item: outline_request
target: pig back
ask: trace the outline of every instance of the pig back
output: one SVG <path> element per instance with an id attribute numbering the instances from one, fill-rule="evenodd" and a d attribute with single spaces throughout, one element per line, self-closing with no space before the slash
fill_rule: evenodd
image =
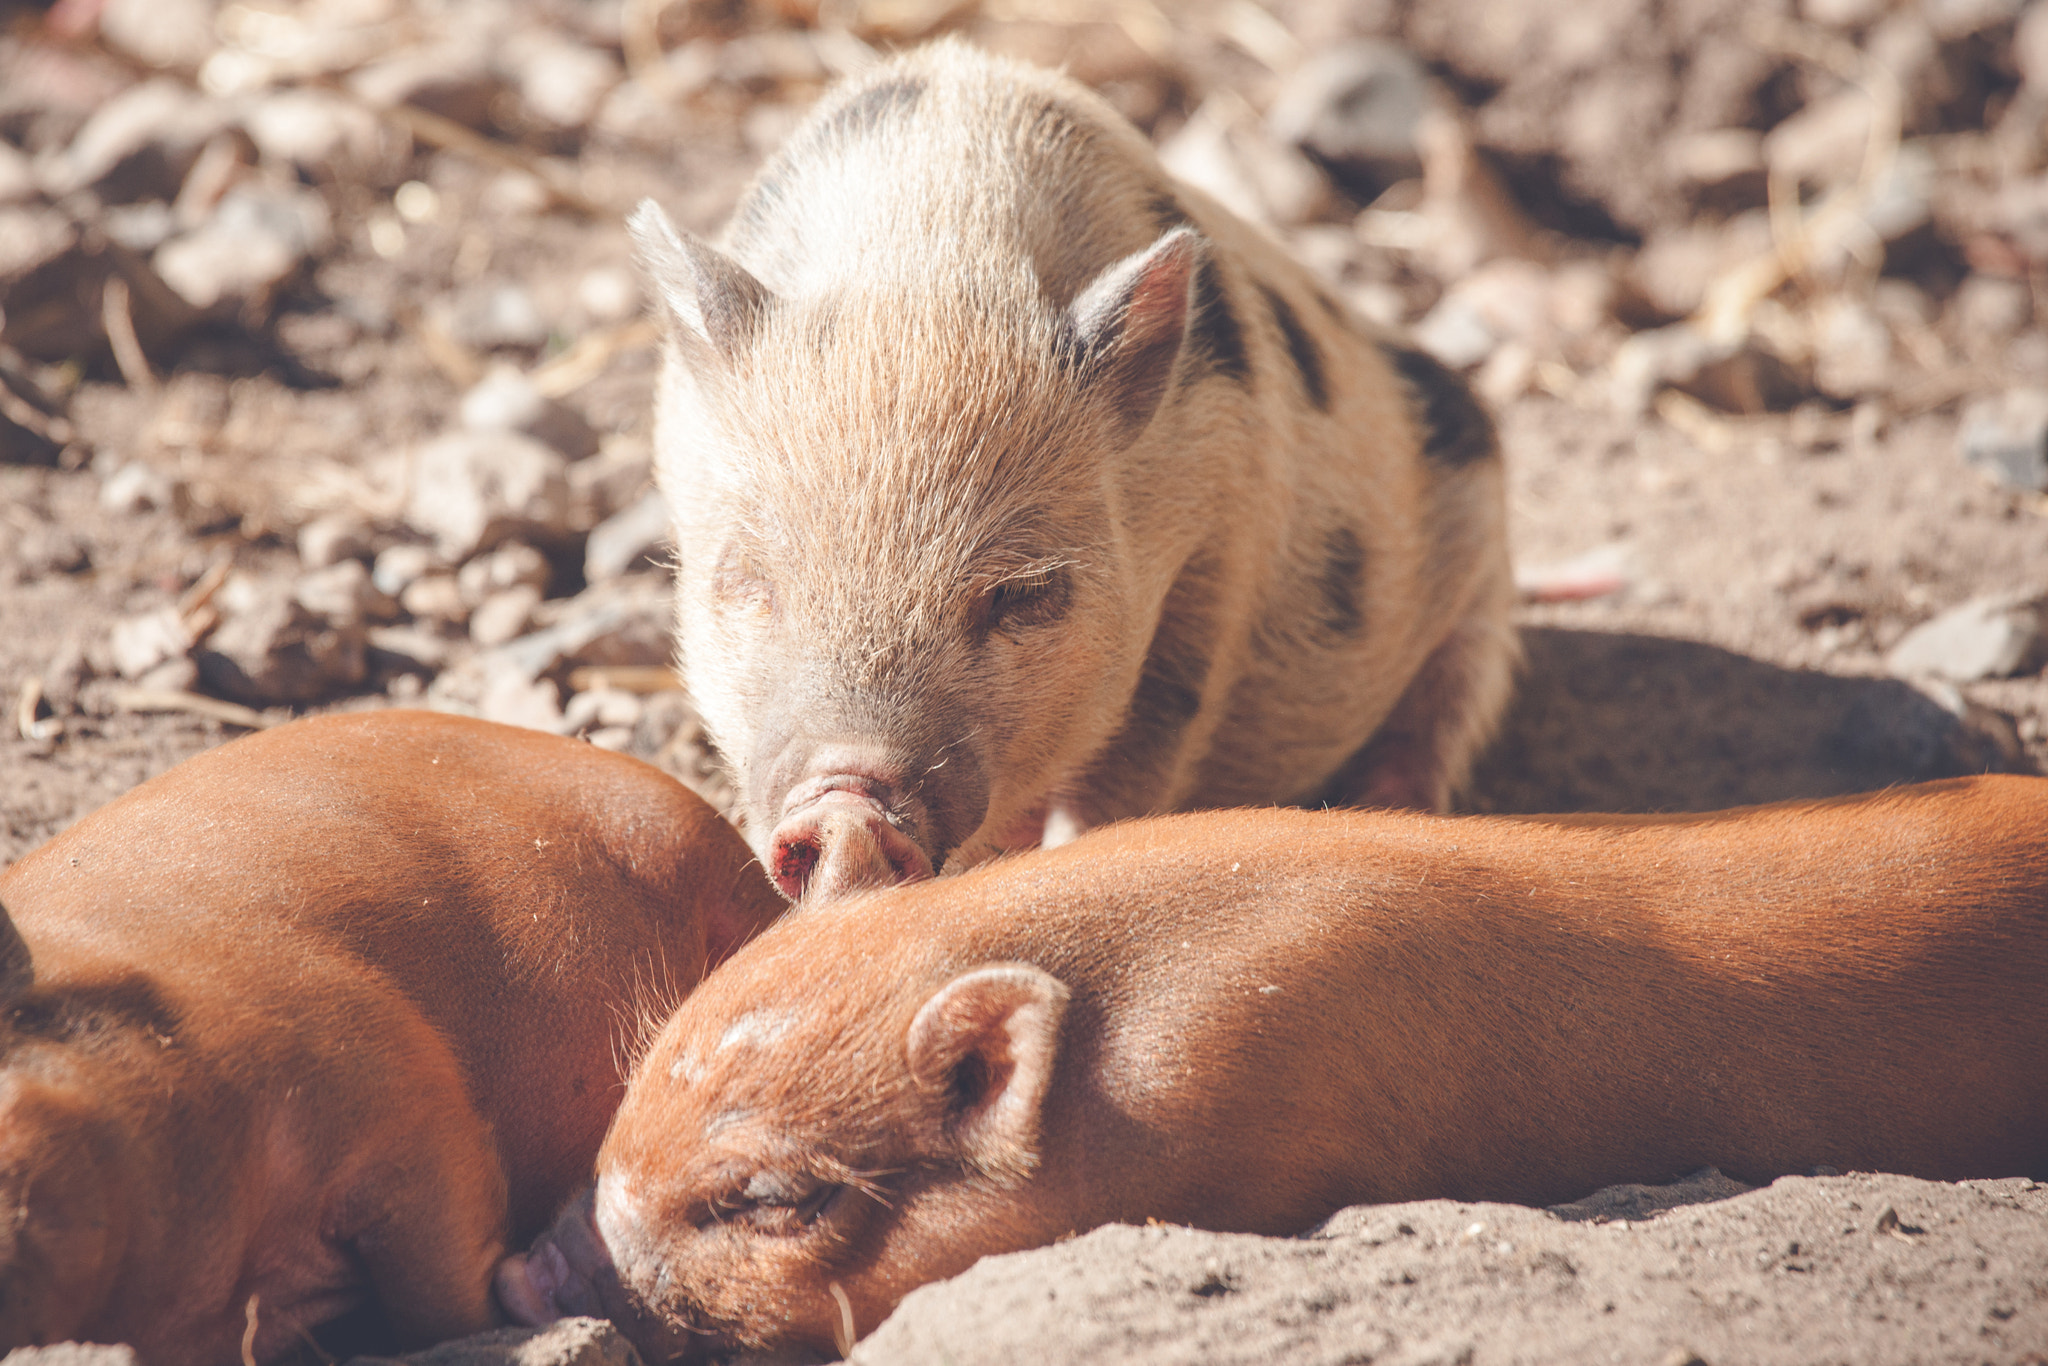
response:
<path id="1" fill-rule="evenodd" d="M 98 953 L 170 970 L 180 958 L 203 960 L 228 943 L 284 961 L 337 953 L 396 987 L 449 1042 L 480 1111 L 495 1127 L 512 1190 L 513 1234 L 523 1237 L 583 1178 L 617 1100 L 623 1067 L 647 1022 L 658 1020 L 708 968 L 782 908 L 736 833 L 689 791 L 652 767 L 569 740 L 456 717 L 388 712 L 308 720 L 240 740 L 186 762 L 85 819 L 10 870 L 0 888 L 33 947 L 39 933 L 61 933 Z"/>

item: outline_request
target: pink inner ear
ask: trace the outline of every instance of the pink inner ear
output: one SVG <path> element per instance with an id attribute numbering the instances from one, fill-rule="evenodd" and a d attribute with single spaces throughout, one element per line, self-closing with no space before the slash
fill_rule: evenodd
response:
<path id="1" fill-rule="evenodd" d="M 1131 343 L 1141 345 L 1153 343 L 1184 328 L 1190 291 L 1189 284 L 1195 257 L 1193 238 L 1180 236 L 1158 248 L 1158 255 L 1148 266 L 1134 288 L 1126 317 L 1125 330 Z"/>
<path id="2" fill-rule="evenodd" d="M 970 1059 L 979 1063 L 982 1084 L 950 1122 L 968 1161 L 993 1176 L 1023 1176 L 1036 1164 L 1038 1114 L 1057 1054 L 1060 1023 L 1069 993 L 1064 984 L 1041 970 L 1025 964 L 996 964 L 967 972 L 947 983 L 926 1002 L 912 1022 L 905 1041 L 911 1070 L 922 1086 L 949 1094 L 956 1069 Z"/>

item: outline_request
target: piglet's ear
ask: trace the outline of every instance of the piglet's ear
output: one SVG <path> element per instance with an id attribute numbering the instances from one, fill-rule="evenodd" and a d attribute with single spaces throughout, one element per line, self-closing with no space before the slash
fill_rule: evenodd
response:
<path id="1" fill-rule="evenodd" d="M 1086 374 L 1089 387 L 1111 411 L 1128 438 L 1136 435 L 1150 420 L 1166 390 L 1187 333 L 1192 286 L 1207 249 L 1206 241 L 1191 228 L 1181 227 L 1168 232 L 1147 249 L 1108 267 L 1075 298 L 1066 315 L 1069 336 Z"/>
<path id="2" fill-rule="evenodd" d="M 715 357 L 730 360 L 752 341 L 774 298 L 763 285 L 735 261 L 674 224 L 652 199 L 644 200 L 627 223 L 639 263 L 659 298 L 670 335 L 695 362 Z"/>
<path id="3" fill-rule="evenodd" d="M 927 1000 L 910 1024 L 906 1044 L 911 1073 L 921 1087 L 943 1097 L 947 1127 L 968 1163 L 993 1177 L 1019 1179 L 1037 1165 L 1041 1108 L 1056 1060 L 1061 1021 L 1070 993 L 1064 983 L 1039 969 L 1021 963 L 986 966 L 954 978 Z"/>
<path id="4" fill-rule="evenodd" d="M 28 988 L 33 978 L 33 966 L 30 952 L 18 932 L 4 905 L 0 903 L 0 1004 L 10 1001 Z"/>

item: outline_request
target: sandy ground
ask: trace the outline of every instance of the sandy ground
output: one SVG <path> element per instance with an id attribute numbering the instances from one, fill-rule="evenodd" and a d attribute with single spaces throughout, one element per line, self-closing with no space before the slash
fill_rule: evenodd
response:
<path id="1" fill-rule="evenodd" d="M 1497 409 L 1510 468 L 1513 547 L 1530 585 L 1520 697 L 1461 805 L 1483 811 L 1706 809 L 1998 768 L 2033 771 L 2048 754 L 2048 691 L 2036 649 L 1996 676 L 1950 680 L 1893 674 L 1886 655 L 1914 626 L 1973 598 L 2048 592 L 2048 500 L 1973 469 L 1960 454 L 1972 407 L 2048 376 L 2048 253 L 2024 196 L 2042 182 L 2044 84 L 2025 54 L 2048 6 L 1831 4 L 1664 7 L 1600 0 L 1563 15 L 1476 0 L 1438 5 L 938 6 L 905 3 L 838 8 L 860 39 L 885 46 L 953 26 L 1011 52 L 1069 64 L 1196 167 L 1241 179 L 1307 57 L 1361 33 L 1402 41 L 1457 111 L 1500 196 L 1444 187 L 1436 164 L 1311 169 L 1311 195 L 1253 186 L 1251 205 L 1361 305 L 1425 328 L 1460 297 L 1494 329 L 1470 365 Z M 530 628 L 584 609 L 583 537 L 644 489 L 651 354 L 632 310 L 605 295 L 627 259 L 618 213 L 651 192 L 693 228 L 714 229 L 755 162 L 829 76 L 830 62 L 779 37 L 815 33 L 816 5 L 669 6 L 656 26 L 672 88 L 637 66 L 617 7 L 485 5 L 458 14 L 601 54 L 614 82 L 602 115 L 540 117 L 545 100 L 500 71 L 463 138 L 372 118 L 363 148 L 311 162 L 227 138 L 237 175 L 309 189 L 327 206 L 332 231 L 271 287 L 160 341 L 141 312 L 145 371 L 82 311 L 85 342 L 36 348 L 0 329 L 1 359 L 70 427 L 42 445 L 11 426 L 0 467 L 0 862 L 18 856 L 96 805 L 241 728 L 134 690 L 208 691 L 193 674 L 124 675 L 108 650 L 118 625 L 186 604 L 219 565 L 253 582 L 289 583 L 312 566 L 303 533 L 320 516 L 352 515 L 367 529 L 361 557 L 426 539 L 392 499 L 389 470 L 452 423 L 463 393 L 493 360 L 541 375 L 603 442 L 571 512 L 536 538 L 548 567 Z M 2048 1351 L 2048 1204 L 2035 1186 L 1814 1177 L 1623 1226 L 1443 1203 L 1347 1213 L 1300 1241 L 1119 1228 L 988 1265 L 917 1296 L 859 1352 L 862 1360 L 1710 1361 L 2030 1361 Z M 1692 317 L 1702 285 L 1750 259 L 1770 164 L 1813 211 L 1832 187 L 1777 131 L 1864 88 L 1879 58 L 1902 76 L 1897 145 L 1926 151 L 1940 178 L 1925 222 L 1864 252 L 1869 271 L 1815 264 L 1763 293 L 1740 357 L 1789 378 L 1772 394 L 1688 373 L 1639 404 L 1615 398 L 1627 345 Z M 74 145 L 95 104 L 156 74 L 196 100 L 230 25 L 202 4 L 194 50 L 152 56 L 106 9 L 14 7 L 0 47 L 0 144 L 36 165 Z M 243 698 L 267 719 L 330 708 L 463 701 L 445 682 L 481 648 L 466 625 L 463 607 L 386 613 L 445 645 L 447 666 L 372 648 L 365 672 L 309 698 Z M 192 158 L 166 174 L 143 145 L 121 174 L 61 201 L 74 221 L 105 226 L 122 209 L 191 195 Z M 685 711 L 648 706 L 616 741 L 715 791 Z M 461 322 L 463 301 L 502 285 L 523 291 L 543 325 L 510 341 Z M 1482 230 L 1503 196 L 1513 230 L 1451 262 L 1402 236 L 1418 222 Z M 1846 378 L 1829 330 L 1847 300 L 1881 323 L 1882 355 Z M 1733 128 L 1757 164 L 1688 181 L 1703 135 Z M 460 27 L 455 9 L 404 10 L 409 44 Z M 0 158 L 0 211 L 55 213 L 60 195 L 11 189 Z M 643 564 L 608 587 L 659 604 L 660 572 Z M 0 306 L 18 330 L 26 287 L 0 254 Z M 592 338 L 600 364 L 572 382 L 548 368 Z M 1238 140 L 1184 151 L 1212 105 Z M 154 496 L 123 495 L 123 469 L 160 475 Z M 320 84 L 286 71 L 267 90 Z"/>

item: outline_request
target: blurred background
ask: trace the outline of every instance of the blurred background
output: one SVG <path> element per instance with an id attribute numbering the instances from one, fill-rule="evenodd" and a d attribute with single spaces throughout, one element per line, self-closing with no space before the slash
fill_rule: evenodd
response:
<path id="1" fill-rule="evenodd" d="M 2048 330 L 2048 0 L 1576 0 L 1197 0 L 66 0 L 0 7 L 0 684 L 6 690 L 0 860 L 17 855 L 111 795 L 220 738 L 312 709 L 431 704 L 575 734 L 655 760 L 717 798 L 721 789 L 690 708 L 668 675 L 665 520 L 648 486 L 652 341 L 619 220 L 645 194 L 707 234 L 823 87 L 890 50 L 948 32 L 1074 74 L 1146 130 L 1171 169 L 1279 236 L 1361 314 L 1401 327 L 1471 379 L 1502 422 L 1529 656 L 1520 702 L 1464 804 L 1482 810 L 1701 808 L 1981 770 L 2035 768 L 2048 752 Z"/>

